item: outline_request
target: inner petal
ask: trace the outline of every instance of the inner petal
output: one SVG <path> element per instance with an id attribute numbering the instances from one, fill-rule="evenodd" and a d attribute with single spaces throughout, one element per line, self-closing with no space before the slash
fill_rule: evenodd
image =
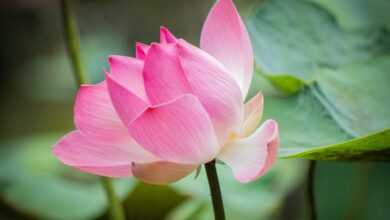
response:
<path id="1" fill-rule="evenodd" d="M 146 57 L 143 72 L 146 93 L 152 105 L 155 105 L 169 101 L 170 101 L 186 93 L 190 93 L 190 88 L 186 79 L 184 75 L 177 56 L 177 50 L 175 44 L 158 44 L 154 43 L 150 48 Z"/>

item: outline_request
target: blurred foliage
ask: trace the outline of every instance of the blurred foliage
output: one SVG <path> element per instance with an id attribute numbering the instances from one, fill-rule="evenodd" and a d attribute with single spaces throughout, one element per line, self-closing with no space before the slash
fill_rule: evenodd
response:
<path id="1" fill-rule="evenodd" d="M 236 181 L 232 175 L 231 170 L 226 166 L 218 167 L 218 172 L 221 183 L 221 188 L 224 198 L 224 203 L 226 210 L 227 219 L 245 219 L 249 220 L 256 219 L 268 219 L 278 212 L 287 193 L 296 188 L 302 181 L 304 173 L 301 172 L 304 167 L 301 161 L 279 161 L 266 176 L 257 181 L 244 185 Z M 202 171 L 197 179 L 187 177 L 173 186 L 183 193 L 190 193 L 193 197 L 193 199 L 173 213 L 171 219 L 213 220 L 213 213 L 210 204 L 210 197 L 206 174 Z M 189 207 L 187 207 L 192 205 L 193 211 L 188 213 Z M 181 212 L 186 212 L 186 216 Z M 176 217 L 178 214 L 180 218 Z"/>
<path id="2" fill-rule="evenodd" d="M 314 160 L 358 160 L 389 161 L 390 155 L 388 140 L 390 139 L 390 129 L 387 130 L 373 134 L 347 141 L 329 145 L 329 146 L 318 147 L 301 152 L 297 153 L 292 152 L 288 152 L 289 148 L 283 153 L 288 155 L 284 157 L 282 152 L 280 156 L 284 158 L 302 158 Z"/>
<path id="3" fill-rule="evenodd" d="M 98 177 L 78 172 L 61 164 L 57 159 L 53 157 L 49 146 L 53 144 L 58 139 L 59 135 L 45 135 L 31 137 L 4 143 L 0 153 L 0 176 L 1 194 L 5 202 L 10 206 L 18 210 L 40 219 L 55 219 L 62 220 L 73 219 L 78 220 L 95 218 L 102 214 L 107 206 L 105 195 Z M 114 183 L 119 196 L 125 198 L 128 193 L 135 184 L 134 180 L 119 180 Z"/>
<path id="4" fill-rule="evenodd" d="M 390 32 L 390 14 L 388 13 L 390 10 L 390 1 L 386 0 L 372 0 L 368 1 L 364 0 L 308 0 L 317 3 L 321 6 L 327 9 L 335 15 L 336 19 L 341 26 L 346 29 L 356 29 L 378 27 L 380 28 L 385 27 Z"/>
<path id="5" fill-rule="evenodd" d="M 1 196 L 6 204 L 16 210 L 38 219 L 91 219 L 102 215 L 107 206 L 103 191 L 97 177 L 81 173 L 63 165 L 51 154 L 50 146 L 58 139 L 58 135 L 44 135 L 26 138 L 6 143 L 0 154 L 0 176 Z M 302 168 L 303 164 L 298 161 L 280 161 L 266 176 L 259 181 L 245 185 L 240 184 L 233 178 L 230 169 L 224 166 L 218 169 L 222 184 L 228 216 L 232 219 L 243 217 L 247 219 L 255 219 L 269 217 L 278 211 L 286 194 L 297 187 L 303 178 Z M 206 207 L 200 212 L 196 212 L 203 217 L 197 219 L 212 219 L 213 214 L 209 202 L 209 192 L 206 175 L 202 172 L 197 178 L 190 176 L 170 187 L 166 186 L 153 186 L 145 184 L 136 184 L 134 179 L 118 180 L 116 184 L 116 190 L 122 198 L 128 194 L 127 199 L 123 202 L 129 219 L 160 219 L 175 207 L 186 199 L 188 203 Z M 182 212 L 182 205 L 174 213 Z M 268 203 L 262 203 L 263 198 Z M 175 219 L 173 216 L 167 219 Z M 189 195 L 192 199 L 188 200 Z"/>
<path id="6" fill-rule="evenodd" d="M 280 123 L 282 147 L 282 155 L 316 152 L 318 146 L 325 146 L 326 150 L 354 149 L 363 141 L 364 149 L 372 150 L 385 149 L 379 153 L 381 157 L 388 155 L 389 138 L 374 138 L 389 132 L 377 133 L 365 139 L 360 136 L 389 128 L 389 70 L 390 32 L 387 0 L 285 0 L 236 0 L 242 15 L 245 15 L 255 52 L 258 71 L 255 75 L 249 97 L 261 90 L 265 95 L 265 118 L 275 117 Z M 105 198 L 96 177 L 83 174 L 62 165 L 52 155 L 50 149 L 60 135 L 72 129 L 72 104 L 76 88 L 64 47 L 57 1 L 44 0 L 26 1 L 17 0 L 0 2 L 0 23 L 3 27 L 0 66 L 2 84 L 0 96 L 3 103 L 0 114 L 0 219 L 107 219 Z M 134 1 L 84 0 L 76 3 L 76 12 L 80 25 L 82 54 L 92 83 L 100 81 L 107 66 L 107 55 L 112 54 L 132 54 L 135 41 L 151 42 L 157 39 L 159 25 L 165 25 L 177 35 L 197 44 L 202 23 L 214 0 L 199 0 L 195 2 L 176 0 L 154 0 Z M 320 162 L 316 178 L 317 196 L 320 219 L 384 220 L 389 218 L 390 188 L 389 164 L 380 163 L 362 163 Z M 301 189 L 305 166 L 301 160 L 281 160 L 267 175 L 254 183 L 238 184 L 227 167 L 218 165 L 224 199 L 229 219 L 302 219 Z M 203 220 L 213 217 L 203 170 L 199 177 L 190 176 L 171 186 L 153 186 L 139 183 L 133 179 L 125 179 L 116 183 L 118 193 L 123 196 L 127 219 Z M 314 159 L 324 158 L 324 151 Z"/>
<path id="7" fill-rule="evenodd" d="M 287 98 L 280 95 L 267 95 L 265 107 L 265 117 L 276 118 L 280 125 L 282 146 L 281 155 L 314 159 L 351 160 L 390 160 L 390 139 L 388 135 L 374 134 L 359 141 L 352 141 L 353 145 L 335 143 L 390 128 L 390 99 L 388 99 L 390 78 L 390 41 L 384 39 L 390 38 L 390 33 L 382 31 L 384 27 L 380 25 L 353 31 L 344 29 L 335 21 L 335 17 L 328 11 L 311 2 L 303 0 L 269 0 L 255 5 L 251 14 L 247 15 L 248 26 L 252 37 L 258 73 L 267 78 Z M 262 89 L 263 84 L 257 83 L 254 90 Z"/>
<path id="8" fill-rule="evenodd" d="M 316 177 L 316 195 L 319 220 L 374 220 L 385 220 L 389 218 L 390 214 L 390 210 L 386 208 L 390 197 L 390 190 L 388 186 L 390 183 L 390 175 L 388 175 L 389 163 L 358 163 L 324 162 L 319 162 Z"/>
<path id="9" fill-rule="evenodd" d="M 259 66 L 264 73 L 276 75 L 287 73 L 309 83 L 313 81 L 318 68 L 335 68 L 348 63 L 361 61 L 384 53 L 389 53 L 389 45 L 383 45 L 383 39 L 390 37 L 390 34 L 385 34 L 379 29 L 371 29 L 355 31 L 347 31 L 340 28 L 329 13 L 313 4 L 302 0 L 270 0 L 260 4 L 248 18 L 248 28 L 252 35 L 252 41 L 254 46 L 256 61 Z"/>
<path id="10" fill-rule="evenodd" d="M 343 66 L 335 70 L 329 69 L 321 69 L 318 73 L 318 86 L 315 93 L 317 97 L 321 97 L 320 100 L 343 129 L 353 136 L 358 136 L 384 129 L 390 128 L 390 98 L 389 100 L 390 89 L 389 85 L 390 81 L 390 52 L 389 55 L 366 60 L 362 62 L 354 63 Z"/>
<path id="11" fill-rule="evenodd" d="M 188 198 L 188 196 L 179 193 L 169 186 L 156 186 L 142 183 L 138 183 L 137 187 L 136 187 L 124 202 L 124 205 L 128 219 L 135 220 L 144 220 L 142 219 L 158 220 L 165 216 L 174 209 L 180 204 Z"/>
<path id="12" fill-rule="evenodd" d="M 269 83 L 264 81 L 259 81 L 250 92 L 260 90 L 265 94 L 264 119 L 273 118 L 278 121 L 281 132 L 281 150 L 287 149 L 292 151 L 291 147 L 298 151 L 317 146 L 325 145 L 345 140 L 350 137 L 348 134 L 344 133 L 334 120 L 329 115 L 324 107 L 319 102 L 309 90 L 305 90 L 299 94 L 287 97 L 276 95 L 278 94 L 270 95 L 269 93 L 262 84 Z M 254 77 L 263 77 L 258 75 L 257 75 Z"/>

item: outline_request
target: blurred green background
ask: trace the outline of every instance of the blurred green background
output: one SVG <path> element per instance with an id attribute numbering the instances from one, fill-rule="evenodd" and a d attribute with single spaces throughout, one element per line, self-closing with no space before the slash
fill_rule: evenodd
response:
<path id="1" fill-rule="evenodd" d="M 65 48 L 58 0 L 14 0 L 0 2 L 1 45 L 0 56 L 1 89 L 0 130 L 0 219 L 59 219 L 64 220 L 107 219 L 105 198 L 97 177 L 82 174 L 60 164 L 51 153 L 51 148 L 58 138 L 74 128 L 72 108 L 76 87 Z M 80 30 L 82 56 L 92 83 L 103 80 L 103 72 L 107 67 L 107 56 L 111 54 L 133 55 L 135 41 L 149 42 L 157 40 L 160 25 L 166 26 L 177 36 L 198 44 L 202 24 L 214 0 L 185 1 L 181 0 L 81 0 L 73 2 Z M 319 220 L 390 220 L 390 165 L 383 162 L 330 162 L 319 162 L 315 183 L 319 216 Z M 276 166 L 265 176 L 258 181 L 248 184 L 239 184 L 233 179 L 229 168 L 218 165 L 228 219 L 244 219 L 285 220 L 304 219 L 305 210 L 303 198 L 307 160 L 279 160 Z M 116 180 L 116 190 L 123 200 L 128 219 L 151 220 L 167 219 L 172 220 L 195 220 L 212 219 L 211 205 L 203 169 L 198 179 L 193 174 L 171 186 L 153 186 L 140 183 L 133 179 Z M 380 32 L 385 34 L 376 53 L 389 54 L 389 18 L 386 1 L 377 0 L 370 7 L 363 1 L 345 0 L 340 4 L 323 4 L 324 1 L 314 1 L 321 12 L 334 17 L 330 19 L 341 18 L 340 26 L 355 33 L 357 28 L 371 29 L 380 24 Z M 263 2 L 255 0 L 235 0 L 240 12 L 246 19 L 256 7 L 261 7 Z M 264 86 L 273 87 L 262 74 L 256 72 L 251 95 L 259 89 L 265 90 Z M 298 43 L 300 39 L 288 34 L 276 35 L 274 31 L 286 26 L 276 26 L 272 29 L 265 27 L 268 38 L 282 37 Z M 261 52 L 268 49 L 255 46 L 256 55 L 267 62 L 268 57 Z M 308 22 L 316 13 L 301 18 L 300 23 Z M 297 54 L 286 52 L 287 56 L 278 59 L 289 59 Z M 325 34 L 320 31 L 315 33 L 320 40 Z M 295 2 L 288 0 L 283 3 L 288 7 Z M 281 67 L 271 62 L 269 69 Z M 252 38 L 259 37 L 251 30 Z M 308 50 L 309 59 L 315 56 Z M 295 24 L 290 24 L 290 29 L 296 29 Z M 330 41 L 338 40 L 334 38 L 324 38 Z M 264 21 L 274 18 L 265 16 Z M 382 2 L 385 7 L 378 7 Z M 335 36 L 330 31 L 328 36 Z"/>

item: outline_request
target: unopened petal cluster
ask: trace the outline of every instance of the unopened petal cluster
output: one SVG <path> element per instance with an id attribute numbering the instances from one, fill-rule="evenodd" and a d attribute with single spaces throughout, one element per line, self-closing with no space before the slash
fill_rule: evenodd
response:
<path id="1" fill-rule="evenodd" d="M 253 54 L 250 39 L 244 24 L 231 0 L 218 0 L 210 11 L 202 30 L 199 48 L 181 39 L 176 38 L 166 27 L 160 27 L 160 41 L 149 45 L 141 43 L 136 43 L 135 57 L 112 55 L 108 60 L 110 68 L 104 81 L 95 85 L 84 85 L 79 89 L 74 107 L 76 129 L 62 138 L 54 147 L 54 154 L 64 163 L 83 171 L 98 175 L 113 177 L 123 177 L 134 176 L 143 181 L 155 184 L 166 184 L 177 180 L 191 173 L 201 165 L 215 159 L 219 160 L 230 166 L 236 179 L 241 182 L 248 182 L 254 180 L 264 174 L 275 160 L 279 143 L 278 126 L 274 120 L 267 120 L 259 126 L 263 108 L 263 98 L 260 93 L 244 103 L 252 79 L 253 69 Z"/>

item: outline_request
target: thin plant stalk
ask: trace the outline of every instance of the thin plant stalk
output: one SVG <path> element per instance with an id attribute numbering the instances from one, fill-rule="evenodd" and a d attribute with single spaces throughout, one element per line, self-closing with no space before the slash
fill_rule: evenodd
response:
<path id="1" fill-rule="evenodd" d="M 71 0 L 61 0 L 61 9 L 63 21 L 64 37 L 65 39 L 69 57 L 72 64 L 73 69 L 73 73 L 78 86 L 82 84 L 87 83 L 87 77 L 86 72 L 82 63 L 80 52 L 80 42 L 78 30 L 76 20 L 72 12 L 71 5 Z M 101 177 L 101 182 L 106 194 L 109 205 L 109 209 L 111 220 L 125 220 L 124 212 L 120 202 L 115 194 L 112 182 L 109 178 Z"/>
<path id="2" fill-rule="evenodd" d="M 224 208 L 221 191 L 219 182 L 216 168 L 215 164 L 215 160 L 205 164 L 206 171 L 210 190 L 213 207 L 214 212 L 215 220 L 226 220 L 225 215 Z"/>
<path id="3" fill-rule="evenodd" d="M 82 63 L 80 52 L 80 42 L 78 29 L 77 25 L 76 20 L 72 12 L 71 5 L 71 0 L 61 0 L 61 6 L 63 23 L 64 35 L 69 56 L 70 60 L 72 64 L 73 72 L 75 78 L 79 86 L 87 82 L 87 76 L 86 72 Z"/>
<path id="4" fill-rule="evenodd" d="M 110 213 L 110 219 L 115 220 L 124 220 L 126 219 L 124 213 L 124 211 L 120 202 L 117 198 L 112 182 L 109 178 L 105 177 L 101 177 L 101 181 L 104 189 L 106 193 L 106 196 L 110 205 L 110 210 L 109 215 Z"/>
<path id="5" fill-rule="evenodd" d="M 373 163 L 369 162 L 362 162 L 357 165 L 358 175 L 355 180 L 354 183 L 355 183 L 352 190 L 351 198 L 349 207 L 346 208 L 346 213 L 344 218 L 342 219 L 359 219 L 360 216 L 363 216 L 363 211 L 364 211 L 367 204 L 368 199 L 367 199 L 369 191 L 369 180 L 371 176 L 370 175 L 373 168 L 374 168 Z"/>
<path id="6" fill-rule="evenodd" d="M 306 195 L 307 219 L 310 220 L 317 220 L 316 202 L 315 195 L 315 174 L 317 162 L 312 160 L 309 162 L 309 166 L 307 176 L 306 191 Z"/>

